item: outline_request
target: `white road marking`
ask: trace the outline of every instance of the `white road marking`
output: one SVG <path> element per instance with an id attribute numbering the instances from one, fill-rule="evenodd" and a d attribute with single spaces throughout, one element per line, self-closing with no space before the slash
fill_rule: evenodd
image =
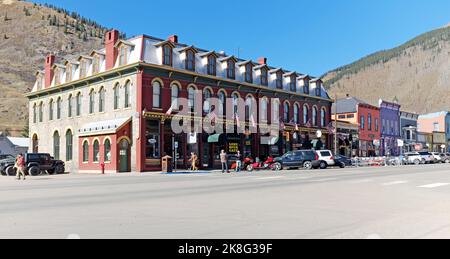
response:
<path id="1" fill-rule="evenodd" d="M 269 180 L 278 179 L 285 178 L 285 176 L 278 176 L 274 177 L 270 177 L 256 178 L 258 180 Z"/>
<path id="2" fill-rule="evenodd" d="M 420 186 L 417 187 L 421 188 L 434 188 L 446 186 L 450 185 L 450 183 L 435 183 L 433 184 L 426 185 Z"/>
<path id="3" fill-rule="evenodd" d="M 310 182 L 324 182 L 336 180 L 338 178 L 326 178 L 325 179 L 313 180 L 308 181 Z"/>
<path id="4" fill-rule="evenodd" d="M 355 184 L 366 183 L 373 182 L 373 180 L 371 179 L 365 179 L 363 180 L 359 180 L 351 181 L 350 184 Z"/>
<path id="5" fill-rule="evenodd" d="M 394 185 L 405 184 L 409 182 L 407 181 L 392 181 L 394 182 L 390 182 L 382 184 L 384 186 L 390 186 Z"/>

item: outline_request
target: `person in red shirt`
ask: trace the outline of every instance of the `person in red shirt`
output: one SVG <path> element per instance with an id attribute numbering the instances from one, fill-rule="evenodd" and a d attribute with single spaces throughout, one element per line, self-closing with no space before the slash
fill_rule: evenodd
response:
<path id="1" fill-rule="evenodd" d="M 15 165 L 17 173 L 17 180 L 21 180 L 21 176 L 23 176 L 23 180 L 26 180 L 25 173 L 25 160 L 22 154 L 19 154 L 16 159 L 16 165 Z"/>

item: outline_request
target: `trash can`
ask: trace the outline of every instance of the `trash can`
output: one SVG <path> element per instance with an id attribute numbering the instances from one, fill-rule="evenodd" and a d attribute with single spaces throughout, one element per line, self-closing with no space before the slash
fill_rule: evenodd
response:
<path id="1" fill-rule="evenodd" d="M 169 173 L 173 172 L 172 163 L 172 157 L 168 156 L 164 156 L 162 159 L 162 172 L 165 173 Z"/>

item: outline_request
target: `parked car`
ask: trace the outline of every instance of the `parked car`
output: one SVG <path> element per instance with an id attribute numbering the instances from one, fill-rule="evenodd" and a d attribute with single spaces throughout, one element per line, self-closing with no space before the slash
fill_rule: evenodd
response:
<path id="1" fill-rule="evenodd" d="M 403 163 L 408 164 L 412 164 L 417 165 L 424 164 L 426 163 L 426 159 L 423 156 L 417 152 L 408 152 L 410 153 L 406 153 L 404 157 L 405 162 Z"/>
<path id="2" fill-rule="evenodd" d="M 3 165 L 11 163 L 15 163 L 15 157 L 12 155 L 7 154 L 4 154 L 0 155 L 0 171 L 1 175 L 7 175 L 4 169 Z"/>
<path id="3" fill-rule="evenodd" d="M 325 169 L 328 167 L 334 166 L 336 165 L 334 157 L 332 152 L 328 150 L 319 150 L 321 151 L 316 151 L 316 152 L 318 156 L 319 164 L 319 168 L 321 169 Z"/>
<path id="4" fill-rule="evenodd" d="M 440 153 L 442 163 L 448 163 L 446 164 L 450 163 L 450 154 L 448 153 L 442 153 L 441 155 Z"/>
<path id="5" fill-rule="evenodd" d="M 338 155 L 334 157 L 335 163 L 335 165 L 341 167 L 339 168 L 344 168 L 348 166 L 350 167 L 353 166 L 352 159 L 342 156 Z"/>
<path id="6" fill-rule="evenodd" d="M 442 156 L 441 158 L 440 153 L 436 152 L 432 152 L 431 155 L 432 155 L 434 159 L 434 163 L 442 163 Z"/>
<path id="7" fill-rule="evenodd" d="M 26 168 L 26 172 L 28 175 L 35 176 L 39 175 L 41 172 L 45 171 L 49 174 L 61 174 L 65 172 L 65 166 L 64 162 L 60 160 L 56 160 L 48 154 L 42 153 L 30 153 L 24 155 Z M 0 170 L 5 172 L 7 175 L 12 176 L 16 175 L 16 170 L 14 169 L 15 159 L 12 160 L 5 163 L 0 166 Z"/>
<path id="8" fill-rule="evenodd" d="M 433 155 L 430 152 L 426 151 L 420 151 L 422 152 L 418 152 L 420 156 L 424 159 L 426 164 L 434 163 L 435 159 Z"/>
<path id="9" fill-rule="evenodd" d="M 278 170 L 295 168 L 312 169 L 318 169 L 320 166 L 320 161 L 318 160 L 318 156 L 315 151 L 311 150 L 301 150 L 299 151 L 294 151 L 286 153 L 282 157 L 278 157 L 274 159 L 274 167 L 273 165 L 274 170 Z"/>

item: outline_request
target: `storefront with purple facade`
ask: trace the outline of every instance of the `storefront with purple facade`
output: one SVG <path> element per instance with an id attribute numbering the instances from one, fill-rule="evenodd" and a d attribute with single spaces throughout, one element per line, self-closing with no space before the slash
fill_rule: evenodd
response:
<path id="1" fill-rule="evenodd" d="M 397 141 L 402 139 L 400 127 L 400 110 L 401 106 L 399 104 L 382 100 L 380 100 L 379 104 L 380 108 L 381 126 L 382 124 L 381 133 L 381 148 L 380 146 L 382 156 L 400 156 L 400 148 Z"/>

